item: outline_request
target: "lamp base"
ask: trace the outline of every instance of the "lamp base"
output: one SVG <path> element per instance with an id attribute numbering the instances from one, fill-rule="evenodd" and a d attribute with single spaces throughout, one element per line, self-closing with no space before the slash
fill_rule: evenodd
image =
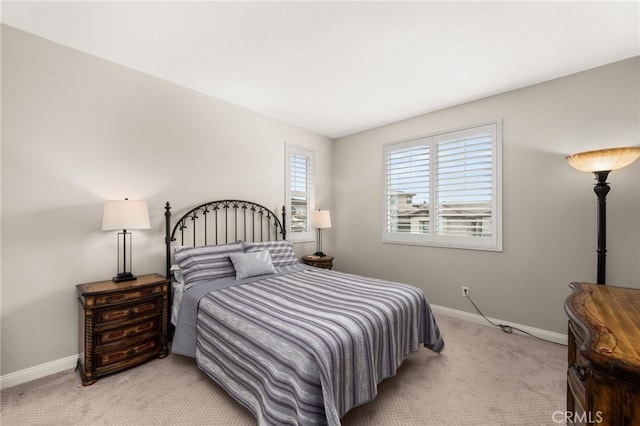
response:
<path id="1" fill-rule="evenodd" d="M 321 251 L 318 251 L 314 253 L 314 256 L 325 257 L 326 255 L 325 253 Z"/>
<path id="2" fill-rule="evenodd" d="M 123 272 L 113 277 L 113 281 L 116 282 L 122 282 L 136 280 L 137 278 L 136 276 L 129 272 Z"/>

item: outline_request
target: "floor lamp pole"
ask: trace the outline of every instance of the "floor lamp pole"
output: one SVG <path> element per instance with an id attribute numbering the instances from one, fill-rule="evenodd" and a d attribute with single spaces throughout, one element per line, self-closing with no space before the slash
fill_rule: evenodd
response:
<path id="1" fill-rule="evenodd" d="M 594 192 L 596 193 L 598 201 L 597 202 L 598 207 L 597 214 L 597 284 L 605 284 L 606 258 L 606 197 L 610 189 L 609 185 L 606 180 L 610 171 L 599 171 L 594 173 L 597 182 L 594 187 Z"/>
<path id="2" fill-rule="evenodd" d="M 606 197 L 610 189 L 606 180 L 610 172 L 625 167 L 640 158 L 640 146 L 625 147 L 608 148 L 583 152 L 567 156 L 566 159 L 570 166 L 580 171 L 594 173 L 596 181 L 594 188 L 598 200 L 597 221 L 597 284 L 605 284 L 606 240 Z"/>

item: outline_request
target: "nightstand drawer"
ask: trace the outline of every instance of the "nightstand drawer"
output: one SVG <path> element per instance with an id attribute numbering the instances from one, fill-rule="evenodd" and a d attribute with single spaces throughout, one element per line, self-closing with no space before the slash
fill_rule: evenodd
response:
<path id="1" fill-rule="evenodd" d="M 101 355 L 96 354 L 96 364 L 95 373 L 99 376 L 120 371 L 157 357 L 160 351 L 156 341 L 148 341 L 143 344 L 132 347 L 126 351 L 120 350 Z"/>
<path id="2" fill-rule="evenodd" d="M 134 365 L 138 363 L 141 357 L 148 358 L 155 356 L 159 353 L 158 337 L 150 340 L 140 342 L 131 345 L 118 347 L 108 350 L 96 350 L 95 356 L 96 372 L 100 373 L 107 368 L 114 369 L 126 368 L 126 364 Z"/>
<path id="3" fill-rule="evenodd" d="M 159 329 L 159 318 L 156 316 L 141 322 L 129 325 L 125 327 L 97 332 L 96 335 L 96 344 L 99 345 L 115 342 L 122 340 L 141 336 L 147 333 L 157 332 Z"/>
<path id="4" fill-rule="evenodd" d="M 106 294 L 95 297 L 95 307 L 106 305 L 136 300 L 162 293 L 162 288 L 159 284 L 158 286 L 142 288 L 128 291 L 116 292 Z"/>
<path id="5" fill-rule="evenodd" d="M 121 321 L 127 319 L 133 319 L 141 317 L 145 315 L 157 313 L 159 312 L 157 301 L 153 300 L 146 303 L 135 305 L 127 306 L 115 309 L 99 311 L 96 316 L 96 325 L 114 321 Z"/>

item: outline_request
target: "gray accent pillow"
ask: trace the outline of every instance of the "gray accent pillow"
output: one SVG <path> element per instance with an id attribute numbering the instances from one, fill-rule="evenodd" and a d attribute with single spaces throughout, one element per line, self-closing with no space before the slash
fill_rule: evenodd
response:
<path id="1" fill-rule="evenodd" d="M 271 258 L 274 266 L 284 266 L 298 263 L 291 241 L 281 240 L 279 241 L 257 242 L 244 242 L 244 249 L 245 253 L 267 250 L 270 252 Z"/>
<path id="2" fill-rule="evenodd" d="M 174 254 L 175 259 L 181 268 L 186 286 L 198 280 L 207 280 L 235 276 L 235 271 L 229 255 L 233 253 L 243 253 L 243 243 L 239 241 L 234 243 L 219 245 L 196 247 L 176 247 Z"/>
<path id="3" fill-rule="evenodd" d="M 263 251 L 247 253 L 235 253 L 228 255 L 235 269 L 236 275 L 236 280 L 239 280 L 256 276 L 276 273 L 270 254 L 268 250 Z"/>

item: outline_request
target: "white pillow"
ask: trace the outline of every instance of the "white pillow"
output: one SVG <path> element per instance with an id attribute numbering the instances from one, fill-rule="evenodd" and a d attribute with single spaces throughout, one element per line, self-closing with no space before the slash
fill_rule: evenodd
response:
<path id="1" fill-rule="evenodd" d="M 169 270 L 173 273 L 173 277 L 175 281 L 178 285 L 180 285 L 184 286 L 185 282 L 182 270 L 178 264 L 173 264 Z"/>
<path id="2" fill-rule="evenodd" d="M 232 253 L 243 253 L 243 243 L 239 240 L 238 242 L 220 245 L 215 245 L 195 247 L 175 247 L 174 256 L 182 271 L 185 283 L 189 286 L 196 281 L 222 278 L 234 275 L 234 268 L 228 256 Z"/>
<path id="3" fill-rule="evenodd" d="M 265 250 L 269 250 L 273 264 L 279 267 L 298 263 L 298 261 L 293 248 L 292 242 L 285 240 L 281 240 L 277 241 L 257 242 L 244 242 L 244 253 L 255 252 Z"/>
<path id="4" fill-rule="evenodd" d="M 229 257 L 236 271 L 236 280 L 267 274 L 275 274 L 276 272 L 271 259 L 270 253 L 267 249 L 263 251 L 247 253 L 237 253 L 229 254 Z"/>

